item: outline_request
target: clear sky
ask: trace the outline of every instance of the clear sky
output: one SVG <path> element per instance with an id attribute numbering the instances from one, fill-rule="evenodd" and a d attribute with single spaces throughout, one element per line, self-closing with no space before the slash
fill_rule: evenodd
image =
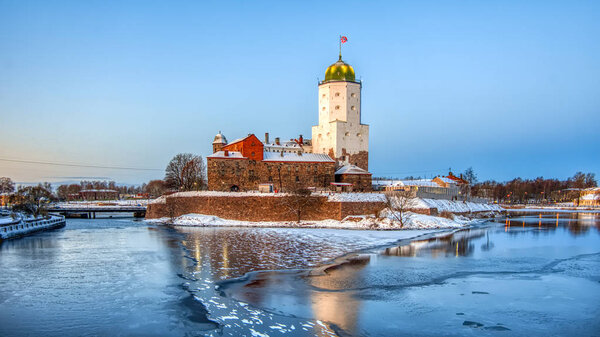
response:
<path id="1" fill-rule="evenodd" d="M 539 176 L 565 178 L 579 170 L 600 175 L 600 1 L 314 1 L 233 2 L 219 1 L 0 1 L 0 159 L 10 159 L 153 169 L 142 171 L 81 167 L 68 167 L 0 161 L 0 174 L 19 182 L 78 180 L 82 178 L 108 178 L 124 183 L 139 183 L 164 176 L 162 171 L 172 156 L 182 151 L 208 156 L 214 135 L 220 130 L 231 140 L 252 133 L 288 139 L 302 134 L 310 138 L 311 126 L 317 123 L 317 79 L 323 79 L 326 67 L 337 60 L 339 34 L 349 37 L 342 54 L 363 81 L 362 120 L 370 126 L 370 169 L 375 176 L 435 175 L 473 167 L 480 179 L 508 180 L 516 176 L 531 178 Z"/>

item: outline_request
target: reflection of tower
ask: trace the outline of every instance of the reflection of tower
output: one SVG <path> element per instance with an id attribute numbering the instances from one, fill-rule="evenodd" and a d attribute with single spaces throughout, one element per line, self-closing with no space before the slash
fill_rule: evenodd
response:
<path id="1" fill-rule="evenodd" d="M 360 311 L 360 300 L 354 297 L 354 292 L 346 291 L 315 291 L 311 291 L 311 299 L 314 318 L 316 319 L 334 324 L 350 334 L 355 334 Z M 312 286 L 319 288 L 331 290 L 342 290 L 350 284 L 356 282 L 360 275 L 359 270 L 365 267 L 370 262 L 368 257 L 352 260 L 338 268 L 327 272 L 327 275 L 308 278 Z"/>
<path id="2" fill-rule="evenodd" d="M 337 161 L 337 165 L 354 164 L 368 171 L 368 146 L 369 126 L 361 123 L 361 82 L 355 80 L 354 69 L 348 64 L 343 61 L 340 54 L 339 60 L 327 68 L 324 80 L 319 83 L 319 120 L 318 125 L 312 127 L 312 136 L 313 152 L 328 155 Z"/>

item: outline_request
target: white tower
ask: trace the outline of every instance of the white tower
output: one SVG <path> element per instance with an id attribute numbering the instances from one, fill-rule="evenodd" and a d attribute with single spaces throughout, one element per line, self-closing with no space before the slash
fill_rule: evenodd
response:
<path id="1" fill-rule="evenodd" d="M 346 164 L 354 164 L 368 171 L 368 148 L 369 126 L 361 123 L 361 82 L 355 80 L 355 74 L 353 68 L 343 61 L 340 54 L 339 60 L 327 68 L 325 75 L 325 80 L 319 83 L 319 124 L 312 127 L 312 136 L 313 152 L 327 154 L 335 160 L 340 167 Z"/>

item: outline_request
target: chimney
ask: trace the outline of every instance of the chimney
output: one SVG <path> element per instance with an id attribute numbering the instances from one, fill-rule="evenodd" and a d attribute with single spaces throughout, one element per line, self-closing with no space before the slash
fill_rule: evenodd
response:
<path id="1" fill-rule="evenodd" d="M 303 144 L 303 137 L 300 133 L 299 138 L 299 143 L 302 144 Z"/>
<path id="2" fill-rule="evenodd" d="M 280 138 L 278 137 L 276 137 L 275 140 L 276 145 L 280 145 Z"/>
<path id="3" fill-rule="evenodd" d="M 267 131 L 265 134 L 265 138 L 264 138 L 265 140 L 265 144 L 269 144 L 269 134 Z"/>
<path id="4" fill-rule="evenodd" d="M 229 151 L 228 150 L 224 150 L 224 156 L 227 157 L 229 156 Z"/>

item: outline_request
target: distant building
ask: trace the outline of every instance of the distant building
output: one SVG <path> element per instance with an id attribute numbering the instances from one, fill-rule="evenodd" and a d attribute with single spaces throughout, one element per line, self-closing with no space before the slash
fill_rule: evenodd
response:
<path id="1" fill-rule="evenodd" d="M 1 194 L 0 195 L 0 206 L 3 207 L 8 205 L 9 201 L 9 196 L 11 196 L 7 193 L 3 193 Z"/>
<path id="2" fill-rule="evenodd" d="M 456 177 L 450 172 L 448 176 L 439 176 L 432 179 L 397 180 L 373 180 L 373 188 L 377 190 L 392 191 L 412 191 L 416 196 L 425 198 L 444 199 L 455 200 L 467 196 L 468 182 L 460 177 Z"/>
<path id="3" fill-rule="evenodd" d="M 594 188 L 587 188 L 580 191 L 580 195 L 578 199 L 574 200 L 575 206 L 584 206 L 595 207 L 600 206 L 600 187 L 596 187 Z"/>
<path id="4" fill-rule="evenodd" d="M 115 190 L 107 189 L 85 189 L 76 194 L 69 195 L 70 200 L 114 200 L 119 198 L 119 192 Z"/>

